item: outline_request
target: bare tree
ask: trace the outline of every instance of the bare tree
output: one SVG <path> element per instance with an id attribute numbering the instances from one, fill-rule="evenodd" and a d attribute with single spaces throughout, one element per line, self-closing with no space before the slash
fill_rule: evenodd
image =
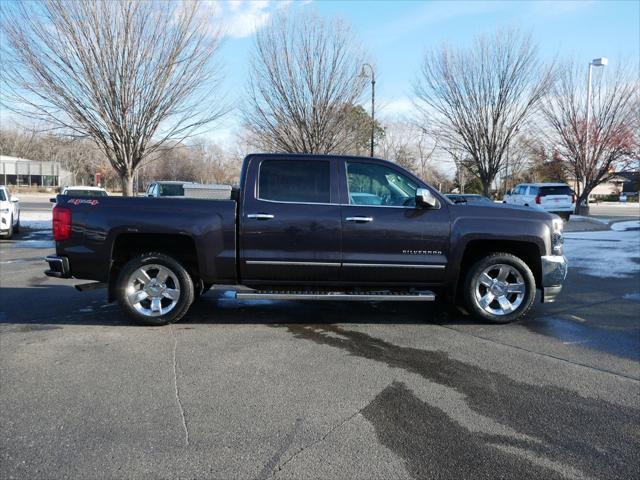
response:
<path id="1" fill-rule="evenodd" d="M 356 137 L 346 128 L 351 118 L 352 108 L 363 91 L 365 79 L 358 77 L 357 73 L 364 59 L 361 50 L 357 45 L 349 28 L 339 20 L 327 21 L 313 14 L 303 14 L 295 17 L 276 16 L 270 25 L 257 34 L 251 62 L 248 86 L 248 100 L 244 113 L 246 127 L 271 151 L 314 153 L 345 152 L 352 148 Z"/>
<path id="2" fill-rule="evenodd" d="M 425 55 L 420 74 L 414 88 L 417 99 L 416 105 L 423 116 L 424 127 L 435 135 L 446 151 L 457 151 L 466 152 L 462 156 L 469 159 L 465 166 L 482 181 L 484 195 L 489 195 L 492 183 L 502 169 L 506 150 L 515 135 L 539 105 L 540 101 L 549 89 L 552 78 L 550 67 L 546 67 L 538 60 L 537 51 L 530 38 L 514 31 L 496 33 L 493 37 L 479 37 L 470 48 L 454 50 L 444 46 Z"/>
<path id="3" fill-rule="evenodd" d="M 549 139 L 551 144 L 567 165 L 569 175 L 575 179 L 578 197 L 577 204 L 581 209 L 593 189 L 613 176 L 615 171 L 623 171 L 637 161 L 639 148 L 639 87 L 637 72 L 614 68 L 597 76 L 593 84 L 591 103 L 591 111 L 587 113 L 586 70 L 573 63 L 568 65 L 559 72 L 558 78 L 545 102 L 542 110 L 550 131 Z M 587 129 L 587 115 L 589 120 Z"/>
<path id="4" fill-rule="evenodd" d="M 117 0 L 42 0 L 38 2 L 7 3 L 3 8 L 2 32 L 7 41 L 3 48 L 2 77 L 3 105 L 15 112 L 33 119 L 43 120 L 54 128 L 60 128 L 72 135 L 90 138 L 105 154 L 120 177 L 124 194 L 132 195 L 133 175 L 141 161 L 168 142 L 178 143 L 225 112 L 213 95 L 217 87 L 217 67 L 211 63 L 219 47 L 219 35 L 211 29 L 208 18 L 198 7 L 197 2 L 160 2 Z"/>

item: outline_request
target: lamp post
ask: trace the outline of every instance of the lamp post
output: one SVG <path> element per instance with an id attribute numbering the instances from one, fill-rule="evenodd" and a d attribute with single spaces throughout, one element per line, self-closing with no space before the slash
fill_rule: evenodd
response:
<path id="1" fill-rule="evenodd" d="M 371 85 L 371 127 L 370 150 L 370 157 L 374 157 L 374 144 L 375 122 L 375 71 L 372 65 L 368 63 L 364 63 L 362 67 L 360 75 L 363 79 L 369 77 L 366 71 L 366 67 L 368 67 L 370 71 Z"/>
<path id="2" fill-rule="evenodd" d="M 586 109 L 585 132 L 585 142 L 584 149 L 585 165 L 588 161 L 589 149 L 589 128 L 591 108 L 592 86 L 592 67 L 605 67 L 608 63 L 608 59 L 605 57 L 594 58 L 589 64 L 588 67 L 587 102 Z M 581 210 L 583 206 L 577 206 Z"/>

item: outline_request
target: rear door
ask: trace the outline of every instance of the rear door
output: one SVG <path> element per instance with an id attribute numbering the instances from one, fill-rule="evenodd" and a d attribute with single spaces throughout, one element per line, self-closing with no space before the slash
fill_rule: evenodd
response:
<path id="1" fill-rule="evenodd" d="M 307 157 L 262 157 L 256 156 L 247 164 L 240 223 L 240 267 L 241 277 L 245 283 L 319 283 L 339 280 L 340 270 L 340 256 L 341 226 L 336 177 L 335 161 L 331 158 Z"/>
<path id="2" fill-rule="evenodd" d="M 393 165 L 354 159 L 340 162 L 340 176 L 346 188 L 342 187 L 342 277 L 344 281 L 361 285 L 370 284 L 408 284 L 415 285 L 439 282 L 444 276 L 448 250 L 450 224 L 447 208 L 444 203 L 435 209 L 416 208 L 415 203 L 416 188 L 424 186 L 419 181 Z"/>

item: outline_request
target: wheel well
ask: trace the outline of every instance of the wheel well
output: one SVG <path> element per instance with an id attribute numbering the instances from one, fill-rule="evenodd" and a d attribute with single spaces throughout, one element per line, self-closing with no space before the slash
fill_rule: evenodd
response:
<path id="1" fill-rule="evenodd" d="M 509 253 L 518 257 L 524 261 L 532 271 L 537 285 L 541 285 L 541 254 L 538 246 L 533 243 L 516 241 L 477 240 L 469 242 L 465 250 L 460 268 L 459 282 L 463 280 L 468 269 L 478 260 L 491 253 L 498 252 Z"/>
<path id="2" fill-rule="evenodd" d="M 109 279 L 109 299 L 113 300 L 113 293 L 120 269 L 131 259 L 145 252 L 159 252 L 170 256 L 181 263 L 193 277 L 199 277 L 198 259 L 195 244 L 192 238 L 185 235 L 171 234 L 122 234 L 116 238 L 112 252 L 112 262 Z"/>

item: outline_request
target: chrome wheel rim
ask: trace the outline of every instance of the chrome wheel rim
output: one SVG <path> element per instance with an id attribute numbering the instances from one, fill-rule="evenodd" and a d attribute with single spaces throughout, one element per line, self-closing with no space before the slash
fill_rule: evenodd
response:
<path id="1" fill-rule="evenodd" d="M 155 317 L 165 315 L 175 308 L 180 298 L 180 286 L 176 275 L 169 268 L 156 264 L 149 264 L 141 267 L 134 271 L 130 276 L 127 283 L 126 294 L 126 299 L 131 307 L 144 316 Z"/>
<path id="2" fill-rule="evenodd" d="M 479 307 L 486 312 L 496 316 L 504 316 L 512 313 L 519 308 L 524 299 L 526 291 L 526 285 L 522 275 L 515 267 L 505 264 L 495 264 L 484 269 L 478 277 L 475 287 L 475 299 Z"/>

